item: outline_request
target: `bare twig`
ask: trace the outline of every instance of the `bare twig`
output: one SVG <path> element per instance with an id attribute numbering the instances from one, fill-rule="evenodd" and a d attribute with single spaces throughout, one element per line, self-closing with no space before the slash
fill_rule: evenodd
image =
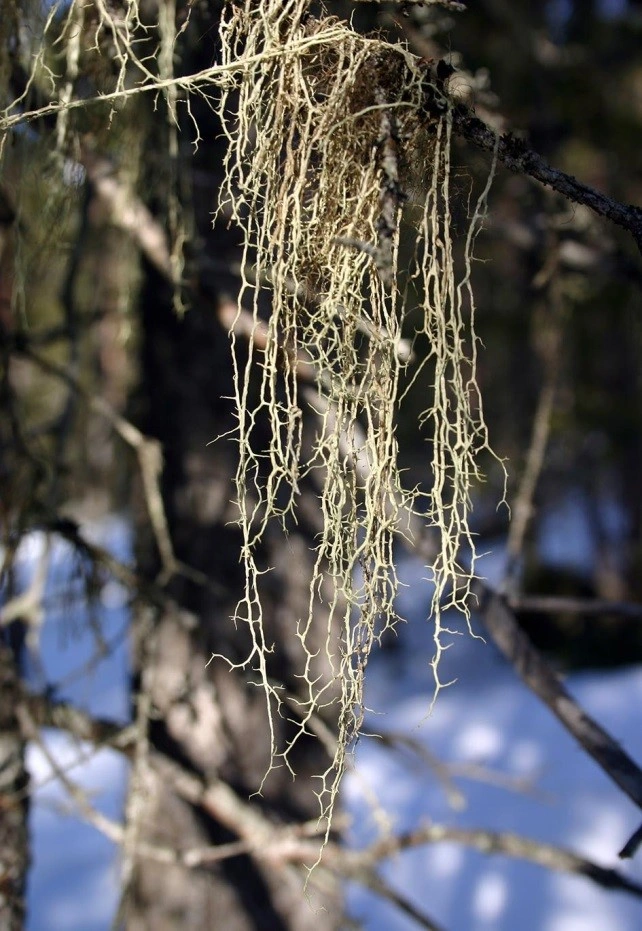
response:
<path id="1" fill-rule="evenodd" d="M 26 739 L 33 741 L 39 748 L 55 775 L 77 806 L 84 819 L 115 843 L 120 843 L 122 838 L 122 827 L 96 810 L 89 802 L 83 790 L 70 779 L 65 770 L 57 761 L 43 740 L 26 704 L 22 702 L 15 711 L 20 723 L 21 729 Z"/>
<path id="2" fill-rule="evenodd" d="M 391 748 L 403 748 L 412 752 L 430 768 L 443 790 L 449 805 L 456 810 L 463 810 L 466 806 L 466 798 L 454 781 L 450 767 L 441 760 L 419 741 L 403 733 L 374 731 L 367 727 L 367 735 L 376 738 L 384 746 Z"/>
<path id="3" fill-rule="evenodd" d="M 384 746 L 405 748 L 413 753 L 431 769 L 442 786 L 450 806 L 457 810 L 466 808 L 466 796 L 453 781 L 459 777 L 496 786 L 512 792 L 523 793 L 544 797 L 545 793 L 538 791 L 531 778 L 518 777 L 492 769 L 476 763 L 448 763 L 440 759 L 434 754 L 420 741 L 404 733 L 387 731 L 374 731 L 367 727 L 367 734 L 381 740 Z"/>
<path id="4" fill-rule="evenodd" d="M 512 517 L 507 540 L 507 552 L 508 562 L 505 575 L 505 593 L 515 594 L 519 589 L 521 557 L 533 512 L 533 504 L 536 490 L 543 467 L 549 439 L 559 374 L 563 325 L 563 303 L 558 276 L 558 250 L 555 242 L 542 271 L 548 280 L 548 302 L 550 306 L 550 319 L 547 333 L 543 334 L 542 343 L 539 347 L 544 369 L 543 381 L 532 426 L 531 435 L 524 469 L 519 485 L 515 501 L 511 507 Z"/>
<path id="5" fill-rule="evenodd" d="M 134 724 L 121 725 L 107 719 L 97 718 L 67 702 L 56 702 L 43 695 L 25 695 L 23 701 L 33 725 L 39 727 L 48 727 L 66 730 L 79 740 L 90 742 L 96 747 L 109 746 L 129 755 L 136 735 L 136 729 Z"/>
<path id="6" fill-rule="evenodd" d="M 536 774 L 520 776 L 492 769 L 482 764 L 472 762 L 448 763 L 448 768 L 452 777 L 465 779 L 483 783 L 511 792 L 530 796 L 544 802 L 550 802 L 551 794 L 538 787 L 536 781 Z"/>
<path id="7" fill-rule="evenodd" d="M 88 406 L 107 420 L 124 442 L 134 450 L 138 459 L 148 511 L 163 566 L 163 578 L 167 580 L 176 573 L 176 563 L 163 505 L 159 484 L 160 474 L 162 470 L 162 452 L 158 442 L 146 436 L 129 421 L 124 418 L 103 398 L 90 392 L 82 383 L 64 368 L 25 345 L 18 343 L 15 350 L 36 365 L 44 372 L 67 384 Z"/>
<path id="8" fill-rule="evenodd" d="M 46 534 L 42 552 L 38 556 L 31 581 L 26 590 L 6 601 L 0 608 L 0 628 L 16 621 L 21 621 L 26 625 L 29 645 L 37 651 L 40 630 L 44 619 L 44 610 L 43 603 L 50 560 L 51 543 L 49 534 Z"/>
<path id="9" fill-rule="evenodd" d="M 52 520 L 44 525 L 46 529 L 59 535 L 70 542 L 79 552 L 83 553 L 93 562 L 102 566 L 118 581 L 153 605 L 178 608 L 174 600 L 169 597 L 162 585 L 144 579 L 129 566 L 116 558 L 106 549 L 87 540 L 73 522 L 65 520 Z M 214 594 L 221 594 L 224 590 L 212 582 L 209 586 Z M 187 619 L 186 612 L 182 611 L 183 616 Z"/>
<path id="10" fill-rule="evenodd" d="M 150 263 L 169 281 L 176 285 L 171 256 L 167 236 L 162 224 L 158 222 L 149 210 L 118 176 L 114 166 L 108 159 L 85 148 L 82 153 L 81 159 L 96 196 L 106 207 L 111 222 L 130 236 Z"/>
<path id="11" fill-rule="evenodd" d="M 642 844 L 642 824 L 628 840 L 622 849 L 619 854 L 620 858 L 625 859 L 632 858 Z"/>
<path id="12" fill-rule="evenodd" d="M 437 924 L 434 920 L 417 908 L 411 901 L 396 890 L 373 869 L 359 868 L 352 870 L 350 878 L 366 887 L 380 897 L 388 901 L 398 908 L 401 912 L 411 919 L 420 927 L 432 931 L 442 931 L 442 926 Z"/>
<path id="13" fill-rule="evenodd" d="M 498 854 L 526 860 L 556 871 L 573 873 L 585 876 L 604 888 L 622 890 L 642 899 L 642 885 L 631 880 L 614 869 L 604 867 L 564 849 L 510 833 L 464 829 L 431 823 L 406 834 L 377 842 L 355 855 L 372 864 L 400 852 L 430 843 L 451 842 L 462 844 L 488 854 Z M 350 857 L 355 856 L 354 852 L 350 851 Z"/>
<path id="14" fill-rule="evenodd" d="M 622 616 L 633 619 L 642 619 L 642 604 L 612 601 L 607 599 L 589 598 L 579 598 L 568 596 L 518 595 L 508 597 L 508 603 L 512 610 L 525 613 L 564 614 L 581 614 L 593 616 L 606 614 Z"/>

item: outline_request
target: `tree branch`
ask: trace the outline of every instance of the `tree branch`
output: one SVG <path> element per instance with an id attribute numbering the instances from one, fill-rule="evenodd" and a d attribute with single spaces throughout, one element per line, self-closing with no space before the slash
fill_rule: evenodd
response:
<path id="1" fill-rule="evenodd" d="M 642 771 L 634 761 L 606 731 L 584 711 L 567 690 L 543 655 L 535 648 L 519 626 L 505 599 L 489 590 L 481 581 L 477 580 L 471 589 L 479 600 L 480 616 L 489 635 L 526 684 L 550 709 L 569 732 L 606 773 L 638 807 L 642 809 Z M 620 853 L 621 857 L 632 856 L 642 839 L 642 830 L 636 844 L 630 839 Z"/>
<path id="2" fill-rule="evenodd" d="M 439 62 L 431 70 L 430 83 L 426 82 L 426 100 L 429 113 L 442 113 L 450 106 L 454 133 L 484 151 L 497 152 L 497 157 L 504 166 L 515 173 L 527 175 L 554 190 L 572 202 L 583 205 L 631 233 L 642 254 L 642 210 L 639 206 L 624 204 L 598 191 L 568 174 L 549 165 L 544 158 L 528 146 L 526 142 L 508 131 L 498 137 L 498 133 L 476 116 L 470 108 L 458 102 L 449 102 L 443 79 L 439 77 L 440 65 L 449 74 L 453 69 L 445 62 Z"/>
<path id="3" fill-rule="evenodd" d="M 525 860 L 556 871 L 573 873 L 585 876 L 604 888 L 625 891 L 642 899 L 642 886 L 614 869 L 601 866 L 568 850 L 510 833 L 458 828 L 432 823 L 397 837 L 384 839 L 361 852 L 372 864 L 402 851 L 431 843 L 452 842 L 473 848 L 487 854 L 497 854 Z"/>
<path id="4" fill-rule="evenodd" d="M 575 615 L 579 614 L 592 616 L 601 615 L 615 615 L 632 619 L 642 619 L 642 603 L 612 601 L 608 599 L 574 597 L 570 596 L 520 595 L 508 596 L 508 603 L 511 609 L 523 613 L 568 614 Z"/>
<path id="5" fill-rule="evenodd" d="M 284 827 L 269 821 L 264 814 L 254 809 L 221 780 L 205 783 L 196 774 L 187 772 L 180 765 L 153 754 L 152 765 L 188 803 L 201 808 L 235 834 L 239 840 L 228 844 L 178 851 L 137 843 L 137 852 L 142 855 L 196 869 L 244 853 L 262 859 L 305 866 L 318 860 L 320 841 L 326 827 L 317 821 Z M 549 869 L 582 875 L 606 889 L 621 890 L 642 899 L 642 886 L 613 869 L 601 866 L 570 851 L 513 834 L 429 824 L 395 837 L 386 837 L 361 850 L 348 850 L 329 840 L 325 848 L 322 862 L 323 868 L 340 873 L 371 888 L 411 916 L 407 901 L 393 895 L 374 870 L 381 862 L 405 850 L 432 843 L 455 842 L 481 851 L 527 860 Z M 28 736 L 33 737 L 35 726 L 53 726 L 67 729 L 77 737 L 100 745 L 109 744 L 131 757 L 135 740 L 136 725 L 121 727 L 109 721 L 97 719 L 65 703 L 55 703 L 42 696 L 25 696 L 22 703 L 28 717 Z M 418 913 L 412 917 L 425 927 L 437 927 Z M 122 843 L 122 836 L 115 837 L 114 822 L 107 826 L 117 843 Z"/>

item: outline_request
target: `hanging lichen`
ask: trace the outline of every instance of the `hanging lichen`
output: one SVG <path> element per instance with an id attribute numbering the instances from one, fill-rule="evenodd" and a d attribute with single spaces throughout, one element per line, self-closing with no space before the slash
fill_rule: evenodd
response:
<path id="1" fill-rule="evenodd" d="M 280 693 L 268 678 L 257 551 L 270 523 L 296 512 L 299 482 L 303 472 L 316 474 L 323 521 L 307 618 L 301 618 L 295 632 L 309 658 L 297 717 L 300 735 L 340 682 L 340 732 L 335 757 L 320 794 L 323 810 L 331 811 L 348 748 L 363 720 L 363 672 L 374 641 L 395 621 L 393 539 L 409 510 L 422 513 L 439 531 L 442 546 L 432 565 L 436 692 L 441 687 L 437 665 L 443 646 L 442 611 L 453 606 L 468 615 L 470 571 L 460 565 L 462 543 L 474 552 L 468 525 L 471 483 L 478 477 L 477 455 L 488 443 L 475 381 L 475 347 L 469 279 L 472 242 L 484 208 L 486 187 L 471 220 L 461 281 L 456 280 L 449 208 L 451 116 L 444 99 L 441 115 L 429 117 L 426 109 L 427 73 L 406 49 L 359 35 L 340 20 L 310 17 L 306 0 L 269 0 L 259 3 L 229 4 L 221 27 L 224 66 L 229 70 L 219 111 L 229 143 L 223 202 L 244 233 L 244 277 L 238 300 L 239 314 L 252 310 L 256 335 L 244 366 L 234 363 L 240 461 L 236 479 L 247 588 L 236 613 L 252 630 L 253 651 L 246 663 L 261 674 L 272 722 L 281 704 Z M 414 499 L 403 491 L 397 461 L 395 427 L 400 375 L 409 358 L 402 339 L 404 306 L 397 268 L 399 220 L 412 178 L 422 178 L 424 193 L 414 210 L 416 245 L 413 267 L 404 275 L 421 297 L 434 372 L 434 394 L 422 420 L 431 425 L 432 456 L 429 493 Z M 326 652 L 335 680 L 325 685 L 311 673 L 318 646 L 309 642 L 314 601 L 329 577 L 331 584 Z M 301 365 L 311 363 L 316 371 L 318 428 L 314 454 L 306 459 L 302 430 Z M 271 446 L 263 450 L 255 437 L 262 416 L 270 421 Z M 271 300 L 267 324 L 260 313 L 261 287 L 269 281 Z M 277 748 L 273 731 L 273 752 L 288 761 L 289 748 Z"/>
<path id="2" fill-rule="evenodd" d="M 249 624 L 254 648 L 244 664 L 258 674 L 266 691 L 274 759 L 288 763 L 292 745 L 315 724 L 316 713 L 339 698 L 339 741 L 319 794 L 324 812 L 330 813 L 349 746 L 363 721 L 363 674 L 373 644 L 396 619 L 393 536 L 410 529 L 409 513 L 435 528 L 441 544 L 429 567 L 433 580 L 434 667 L 437 693 L 445 608 L 456 607 L 467 616 L 472 568 L 461 566 L 461 550 L 475 552 L 468 527 L 471 486 L 478 477 L 478 453 L 488 445 L 475 378 L 476 345 L 470 280 L 472 243 L 485 207 L 486 185 L 471 218 L 459 273 L 453 257 L 450 176 L 451 112 L 443 91 L 431 83 L 429 70 L 403 47 L 360 35 L 336 18 L 311 16 L 309 0 L 226 2 L 221 22 L 222 59 L 196 75 L 174 76 L 175 15 L 170 3 L 160 24 L 161 40 L 154 69 L 133 37 L 140 24 L 135 3 L 118 16 L 102 2 L 72 4 L 56 19 L 50 10 L 41 28 L 69 36 L 64 80 L 57 82 L 42 53 L 29 78 L 49 82 L 55 98 L 37 110 L 20 112 L 19 102 L 1 101 L 0 128 L 4 141 L 13 127 L 47 113 L 56 117 L 58 148 L 63 158 L 74 137 L 71 115 L 98 105 L 109 126 L 121 106 L 140 93 L 162 93 L 167 101 L 171 155 L 177 156 L 177 107 L 198 93 L 211 102 L 213 85 L 220 88 L 219 110 L 228 145 L 222 206 L 244 233 L 243 277 L 237 313 L 254 315 L 254 336 L 246 353 L 234 353 L 239 460 L 236 482 L 246 581 L 236 620 Z M 308 610 L 292 633 L 307 657 L 297 698 L 294 739 L 287 748 L 277 746 L 275 715 L 286 712 L 282 691 L 268 676 L 269 644 L 262 624 L 261 550 L 270 525 L 296 519 L 300 482 L 305 475 L 317 482 L 322 520 Z M 420 301 L 433 381 L 433 393 L 422 420 L 433 451 L 422 494 L 406 493 L 399 473 L 395 427 L 402 373 L 411 360 L 402 333 L 406 308 Z M 109 76 L 94 100 L 74 98 L 73 89 L 79 66 L 80 35 L 91 37 L 84 66 L 98 68 L 102 42 L 108 43 Z M 318 675 L 319 643 L 312 640 L 313 612 L 320 598 L 329 608 L 324 661 L 331 677 Z M 175 197 L 168 205 L 173 281 L 181 278 L 182 225 Z M 414 228 L 414 257 L 409 267 L 398 269 L 400 220 L 406 201 L 405 228 Z M 311 408 L 316 414 L 316 437 L 311 445 L 303 426 Z M 300 378 L 303 369 L 314 372 L 316 395 Z M 5 95 L 6 69 L 0 68 L 0 90 Z M 261 441 L 268 421 L 269 448 Z M 269 289 L 269 314 L 262 307 Z"/>

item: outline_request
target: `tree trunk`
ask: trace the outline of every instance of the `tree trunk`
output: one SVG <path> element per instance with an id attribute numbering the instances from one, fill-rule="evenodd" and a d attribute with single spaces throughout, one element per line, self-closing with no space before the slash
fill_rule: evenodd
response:
<path id="1" fill-rule="evenodd" d="M 230 350 L 227 336 L 215 319 L 212 306 L 200 301 L 180 320 L 173 311 L 167 287 L 149 271 L 143 297 L 143 372 L 147 410 L 147 431 L 160 440 L 164 453 L 163 496 L 177 559 L 207 576 L 210 586 L 179 577 L 169 587 L 172 597 L 191 618 L 164 611 L 138 638 L 136 654 L 138 678 L 150 695 L 153 709 L 150 730 L 152 747 L 208 780 L 223 778 L 245 803 L 259 788 L 270 765 L 270 745 L 264 693 L 249 682 L 251 670 L 232 670 L 222 658 L 207 664 L 213 652 L 239 664 L 251 653 L 250 638 L 245 623 L 231 620 L 245 579 L 239 560 L 240 533 L 233 523 L 233 445 L 225 440 L 207 444 L 232 427 Z M 226 860 L 214 869 L 191 870 L 139 860 L 129 926 L 132 931 L 182 929 L 324 929 L 338 926 L 338 896 L 335 887 L 323 900 L 325 911 L 319 912 L 304 894 L 304 874 L 245 855 Z M 295 623 L 307 610 L 307 586 L 312 567 L 312 554 L 301 527 L 286 540 L 276 536 L 264 558 L 273 567 L 264 609 L 269 640 L 276 646 L 269 660 L 271 676 L 295 694 L 303 662 L 296 649 Z M 238 839 L 238 835 L 226 825 L 187 804 L 157 775 L 148 774 L 142 819 L 144 840 L 184 850 Z M 255 805 L 276 826 L 306 821 L 319 815 L 313 777 L 326 769 L 330 761 L 318 739 L 312 737 L 300 742 L 295 762 L 296 780 L 284 765 L 270 774 Z M 148 577 L 158 571 L 153 542 L 139 535 L 139 563 Z M 282 747 L 289 727 L 284 720 L 279 742 Z M 320 630 L 325 631 L 325 618 L 319 613 Z M 139 633 L 147 621 L 139 619 Z"/>
<path id="2" fill-rule="evenodd" d="M 12 650 L 0 642 L 0 927 L 5 931 L 20 931 L 23 927 L 25 916 L 25 892 L 27 871 L 30 863 L 27 820 L 28 812 L 28 776 L 25 766 L 25 742 L 22 736 L 16 714 L 16 710 L 21 696 L 20 681 Z"/>
<path id="3" fill-rule="evenodd" d="M 270 772 L 270 740 L 265 695 L 252 681 L 251 667 L 232 669 L 228 663 L 243 663 L 251 653 L 250 630 L 242 620 L 232 620 L 245 582 L 234 500 L 235 446 L 225 435 L 236 427 L 229 337 L 215 316 L 219 300 L 237 292 L 238 281 L 226 267 L 240 256 L 234 233 L 211 223 L 222 172 L 220 129 L 209 109 L 197 99 L 192 104 L 202 138 L 196 157 L 185 135 L 186 156 L 177 166 L 182 190 L 191 192 L 181 206 L 195 227 L 188 310 L 182 318 L 174 311 L 170 285 L 149 266 L 145 269 L 141 300 L 141 383 L 139 417 L 147 434 L 160 440 L 164 461 L 162 493 L 176 558 L 208 579 L 206 584 L 175 575 L 167 591 L 183 613 L 159 611 L 152 621 L 142 612 L 137 621 L 135 669 L 138 688 L 152 700 L 149 733 L 153 753 L 163 754 L 206 781 L 223 780 L 244 804 L 251 804 L 274 829 L 316 818 L 319 814 L 317 775 L 329 767 L 328 751 L 315 736 L 299 740 L 290 760 L 296 779 L 284 764 Z M 198 870 L 137 858 L 127 915 L 129 931 L 177 929 L 327 931 L 340 925 L 340 883 L 324 875 L 323 895 L 316 897 L 314 878 L 305 890 L 306 870 L 268 860 L 253 851 Z M 265 568 L 272 568 L 265 578 L 263 609 L 267 643 L 275 645 L 267 660 L 270 676 L 294 695 L 300 690 L 305 661 L 296 636 L 296 621 L 306 616 L 314 555 L 311 548 L 319 506 L 313 488 L 301 488 L 302 516 L 287 537 L 275 531 L 260 554 Z M 145 774 L 144 792 L 138 787 L 141 839 L 181 850 L 239 840 L 233 821 L 187 803 L 152 769 Z M 147 578 L 155 578 L 161 566 L 141 502 L 137 562 Z M 190 22 L 199 41 L 183 59 L 185 69 L 197 71 L 217 55 L 201 36 L 212 37 L 211 19 L 207 31 Z M 292 726 L 283 715 L 278 720 L 277 744 L 282 750 Z M 314 621 L 319 631 L 319 643 L 326 643 L 327 615 L 320 607 Z M 147 147 L 149 166 L 161 149 L 157 139 Z M 321 657 L 315 675 L 331 676 Z M 156 115 L 151 137 L 163 124 Z M 333 711 L 325 722 L 334 728 Z"/>

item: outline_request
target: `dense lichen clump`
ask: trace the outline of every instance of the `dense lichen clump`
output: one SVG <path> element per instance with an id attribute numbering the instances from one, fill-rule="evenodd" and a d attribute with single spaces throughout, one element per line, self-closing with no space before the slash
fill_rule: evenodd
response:
<path id="1" fill-rule="evenodd" d="M 467 522 L 471 481 L 477 476 L 477 452 L 488 444 L 475 383 L 475 349 L 469 281 L 471 247 L 485 203 L 486 189 L 475 209 L 466 243 L 461 281 L 455 278 L 449 207 L 451 119 L 446 102 L 439 117 L 426 116 L 426 93 L 438 94 L 415 57 L 401 47 L 358 35 L 339 20 L 311 18 L 306 0 L 230 4 L 221 28 L 224 64 L 244 62 L 225 86 L 220 111 L 229 144 L 223 205 L 244 231 L 246 273 L 239 297 L 238 314 L 252 312 L 256 337 L 245 366 L 237 368 L 235 380 L 240 455 L 237 488 L 248 588 L 237 613 L 252 629 L 254 649 L 247 663 L 261 672 L 273 715 L 282 702 L 266 671 L 257 551 L 271 521 L 296 513 L 298 483 L 303 472 L 312 472 L 318 481 L 323 528 L 317 543 L 317 572 L 311 588 L 309 613 L 294 632 L 308 653 L 310 674 L 300 691 L 299 732 L 331 698 L 313 672 L 319 646 L 308 642 L 313 608 L 322 586 L 331 612 L 325 654 L 341 690 L 340 739 L 321 799 L 331 808 L 348 746 L 363 718 L 363 673 L 370 650 L 384 628 L 394 623 L 396 580 L 391 545 L 412 512 L 421 513 L 440 531 L 441 549 L 430 568 L 434 577 L 435 675 L 442 646 L 442 610 L 453 605 L 467 613 L 468 577 L 458 562 L 463 542 L 472 545 Z M 395 425 L 401 372 L 411 355 L 403 338 L 404 290 L 411 286 L 421 299 L 434 372 L 434 395 L 424 417 L 432 439 L 431 490 L 422 497 L 405 494 L 398 470 Z M 401 286 L 397 268 L 400 213 L 411 186 L 421 193 L 409 215 L 416 241 L 411 269 L 405 269 Z M 314 368 L 318 391 L 312 403 L 319 421 L 311 455 L 302 432 L 303 368 Z M 272 442 L 267 454 L 254 439 L 262 414 L 270 420 Z M 271 291 L 269 315 L 261 315 L 262 287 L 267 282 Z M 260 388 L 250 387 L 259 372 Z"/>
<path id="2" fill-rule="evenodd" d="M 468 525 L 470 487 L 478 475 L 477 457 L 488 442 L 475 381 L 475 342 L 470 274 L 471 248 L 485 205 L 487 185 L 472 212 L 459 273 L 455 273 L 450 212 L 450 149 L 452 122 L 448 101 L 420 61 L 403 47 L 358 34 L 337 18 L 312 16 L 308 0 L 225 3 L 220 26 L 221 59 L 197 74 L 176 76 L 173 71 L 176 24 L 168 12 L 159 26 L 160 42 L 155 50 L 133 38 L 139 21 L 135 2 L 119 13 L 104 3 L 73 3 L 57 16 L 52 8 L 41 23 L 41 34 L 68 35 L 63 79 L 57 79 L 43 52 L 34 58 L 29 86 L 48 81 L 52 99 L 29 112 L 27 96 L 0 111 L 2 139 L 17 126 L 44 115 L 56 117 L 59 154 L 64 158 L 79 140 L 75 118 L 97 106 L 109 126 L 126 102 L 142 93 L 162 94 L 166 100 L 171 163 L 176 164 L 179 103 L 190 116 L 194 94 L 217 103 L 228 145 L 220 209 L 243 230 L 244 252 L 236 320 L 251 318 L 249 348 L 234 354 L 239 461 L 236 482 L 246 584 L 236 619 L 250 626 L 253 648 L 243 665 L 259 676 L 267 695 L 274 760 L 287 763 L 299 735 L 319 727 L 317 711 L 339 701 L 340 735 L 319 795 L 325 813 L 331 811 L 348 748 L 363 720 L 363 673 L 373 644 L 396 619 L 393 538 L 422 522 L 435 528 L 440 542 L 429 568 L 435 583 L 433 609 L 436 692 L 445 607 L 457 607 L 467 615 L 471 568 L 459 565 L 462 546 L 474 553 Z M 305 672 L 293 703 L 269 677 L 267 659 L 271 649 L 262 624 L 261 563 L 271 526 L 297 520 L 298 490 L 304 476 L 317 482 L 320 516 L 315 571 L 306 608 L 292 632 L 293 643 L 303 652 Z M 405 492 L 399 472 L 395 426 L 402 372 L 412 363 L 411 342 L 402 333 L 406 308 L 423 308 L 422 325 L 435 388 L 422 420 L 432 453 L 422 494 Z M 74 97 L 82 36 L 91 56 L 109 59 L 109 75 L 94 67 L 95 97 Z M 182 233 L 176 199 L 171 193 L 168 208 L 172 281 L 181 281 Z M 292 716 L 295 735 L 288 748 L 277 746 L 273 724 L 278 713 Z M 321 600 L 329 610 L 326 642 L 312 641 L 313 615 Z M 398 268 L 400 217 L 407 202 L 403 228 L 413 244 L 403 270 Z M 0 92 L 7 88 L 6 51 L 0 31 Z M 6 7 L 15 20 L 17 6 Z"/>

